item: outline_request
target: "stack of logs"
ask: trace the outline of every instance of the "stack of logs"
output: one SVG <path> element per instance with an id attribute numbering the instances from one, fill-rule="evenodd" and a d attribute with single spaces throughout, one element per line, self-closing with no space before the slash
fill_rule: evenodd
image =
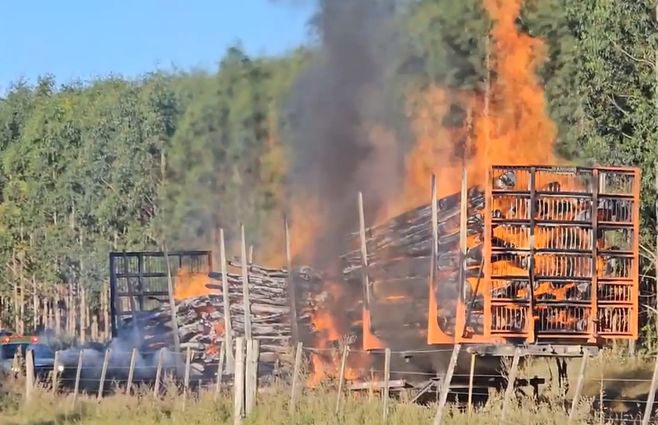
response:
<path id="1" fill-rule="evenodd" d="M 408 331 L 418 336 L 426 330 L 428 317 L 428 281 L 433 239 L 432 214 L 431 203 L 404 213 L 380 225 L 365 229 L 370 295 L 368 306 L 371 313 L 371 329 L 375 335 L 384 338 L 403 339 L 401 332 Z M 460 193 L 438 200 L 438 247 L 435 295 L 441 301 L 438 313 L 439 324 L 446 333 L 453 335 L 459 284 Z M 468 251 L 466 260 L 467 268 L 466 278 L 477 276 L 480 272 L 479 266 L 482 260 L 482 234 L 484 226 L 484 192 L 478 187 L 472 187 L 467 191 L 468 203 L 467 233 L 471 247 Z M 342 256 L 344 280 L 353 285 L 363 285 L 362 259 L 359 232 L 351 236 L 353 250 Z"/>
<path id="2" fill-rule="evenodd" d="M 284 269 L 272 269 L 250 263 L 248 267 L 248 274 L 252 337 L 260 342 L 260 362 L 264 371 L 280 366 L 284 366 L 291 362 L 292 319 L 287 281 L 289 273 Z M 191 349 L 193 374 L 205 375 L 216 373 L 220 350 L 225 335 L 224 302 L 222 291 L 222 272 L 210 272 L 206 288 L 210 290 L 210 294 L 186 298 L 176 302 L 176 315 L 182 352 Z M 138 327 L 143 345 L 139 348 L 144 351 L 155 351 L 165 347 L 173 348 L 173 325 L 168 304 L 164 303 L 153 310 L 140 314 Z M 241 263 L 229 260 L 229 269 L 236 269 L 237 273 L 227 272 L 229 292 L 230 320 L 233 338 L 245 335 L 245 313 L 243 297 L 243 281 L 240 273 Z M 311 329 L 311 312 L 309 307 L 316 303 L 311 299 L 320 287 L 318 277 L 306 266 L 293 272 L 294 281 L 301 298 L 297 300 L 298 322 L 300 328 Z M 126 330 L 131 327 L 131 322 L 126 322 Z"/>

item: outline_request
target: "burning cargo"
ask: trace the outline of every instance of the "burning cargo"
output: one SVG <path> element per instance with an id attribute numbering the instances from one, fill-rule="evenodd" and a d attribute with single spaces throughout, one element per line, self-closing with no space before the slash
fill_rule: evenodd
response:
<path id="1" fill-rule="evenodd" d="M 154 353 L 163 348 L 170 350 L 175 346 L 174 332 L 177 328 L 181 351 L 191 350 L 191 367 L 193 376 L 212 377 L 217 371 L 221 345 L 247 333 L 260 342 L 260 364 L 263 373 L 271 373 L 275 367 L 289 363 L 295 332 L 294 322 L 305 329 L 310 327 L 313 287 L 317 286 L 317 276 L 307 267 L 298 268 L 290 278 L 287 270 L 268 268 L 250 263 L 244 269 L 238 261 L 227 261 L 221 272 L 212 271 L 211 255 L 209 251 L 170 253 L 172 282 L 174 289 L 176 324 L 172 320 L 171 307 L 168 300 L 167 268 L 164 253 L 149 253 L 139 252 L 110 254 L 113 322 L 113 332 L 118 339 L 127 339 L 143 353 Z M 293 279 L 295 284 L 306 297 L 300 297 L 293 312 L 288 284 L 289 279 Z M 242 292 L 246 281 L 248 288 L 247 296 Z M 224 284 L 228 290 L 228 297 L 224 298 Z M 245 300 L 250 306 L 245 310 Z M 246 280 L 242 273 L 246 269 Z"/>
<path id="2" fill-rule="evenodd" d="M 388 347 L 399 353 L 416 353 L 392 360 L 398 372 L 444 373 L 453 344 L 464 344 L 487 358 L 478 363 L 479 374 L 499 375 L 499 359 L 489 357 L 509 354 L 510 347 L 564 347 L 580 352 L 580 346 L 600 347 L 608 339 L 636 339 L 638 331 L 638 259 L 639 171 L 633 168 L 570 168 L 546 166 L 492 166 L 484 183 L 469 185 L 464 177 L 460 192 L 416 208 L 368 229 L 363 228 L 351 236 L 352 250 L 342 256 L 344 284 L 364 295 L 361 301 L 354 300 L 341 311 L 328 311 L 321 294 L 329 283 L 305 267 L 288 276 L 288 271 L 247 264 L 252 335 L 261 341 L 263 365 L 287 360 L 293 340 L 299 338 L 306 344 L 325 351 L 330 345 L 317 346 L 318 325 L 326 314 L 348 316 L 360 330 L 357 338 L 366 352 Z M 201 375 L 216 370 L 220 345 L 228 329 L 238 335 L 245 335 L 244 283 L 243 272 L 213 273 L 209 252 L 171 254 L 177 295 L 176 312 L 182 349 L 193 348 L 193 369 Z M 173 328 L 167 308 L 166 271 L 161 253 L 116 253 L 111 261 L 115 329 L 139 322 L 144 351 L 171 345 Z M 457 365 L 457 374 L 466 374 L 469 358 L 461 356 Z M 290 282 L 296 287 L 297 299 L 291 300 Z M 223 297 L 224 276 L 228 289 L 227 305 Z M 230 268 L 243 269 L 238 262 L 226 262 Z M 330 341 L 344 340 L 348 335 L 329 337 Z M 357 304 L 362 312 L 351 311 Z M 295 325 L 300 332 L 293 338 Z"/>
<path id="3" fill-rule="evenodd" d="M 638 335 L 639 261 L 639 170 L 634 168 L 570 168 L 546 166 L 492 166 L 484 185 L 468 186 L 464 177 L 461 192 L 406 212 L 386 222 L 352 235 L 352 250 L 343 256 L 345 281 L 351 285 L 362 285 L 364 328 L 364 350 L 376 350 L 385 347 L 401 350 L 468 344 L 476 351 L 492 354 L 510 352 L 507 348 L 516 346 L 557 347 L 601 346 L 608 339 L 636 339 Z M 411 365 L 431 373 L 445 371 L 447 357 L 437 353 Z M 456 373 L 467 373 L 468 362 L 464 357 L 458 364 Z M 496 362 L 483 362 L 482 368 L 496 368 Z"/>

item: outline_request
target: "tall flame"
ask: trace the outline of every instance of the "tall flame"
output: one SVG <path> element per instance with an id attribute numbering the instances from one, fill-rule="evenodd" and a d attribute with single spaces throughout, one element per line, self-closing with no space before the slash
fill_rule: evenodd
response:
<path id="1" fill-rule="evenodd" d="M 408 95 L 408 115 L 416 141 L 414 147 L 405 157 L 405 175 L 400 194 L 377 212 L 377 219 L 381 220 L 429 201 L 430 175 L 437 175 L 440 197 L 459 191 L 462 167 L 466 167 L 470 185 L 483 185 L 488 167 L 493 164 L 520 165 L 558 163 L 554 153 L 556 127 L 547 113 L 543 89 L 535 70 L 545 59 L 545 50 L 543 42 L 519 31 L 515 22 L 520 13 L 523 0 L 483 0 L 484 7 L 490 16 L 493 24 L 489 36 L 487 60 L 488 77 L 485 91 L 467 91 L 435 86 Z M 315 332 L 312 343 L 319 353 L 334 347 L 355 326 L 345 319 L 345 311 L 350 307 L 360 308 L 357 300 L 352 299 L 333 277 L 325 282 L 323 289 L 331 300 L 321 303 L 313 314 L 312 322 Z M 317 240 L 323 229 L 323 220 L 329 219 L 312 199 L 293 200 L 290 213 L 292 257 L 299 261 L 311 261 Z M 394 151 L 395 142 L 382 123 L 371 123 L 371 144 L 374 150 L 384 155 Z M 336 359 L 317 354 L 312 357 L 314 372 L 310 382 L 317 383 L 337 371 Z M 282 243 L 266 250 L 265 257 L 272 266 L 285 264 L 284 247 Z M 356 377 L 365 360 L 355 355 L 347 376 Z M 272 241 L 283 241 L 283 223 L 276 223 L 271 227 Z M 454 126 L 446 125 L 446 120 L 455 116 L 462 117 Z M 367 319 L 365 315 L 354 320 L 363 321 Z"/>
<path id="2" fill-rule="evenodd" d="M 521 165 L 558 163 L 554 150 L 556 127 L 547 113 L 543 88 L 536 74 L 536 69 L 545 60 L 545 50 L 543 42 L 519 31 L 515 22 L 520 13 L 522 0 L 483 0 L 483 4 L 492 21 L 487 61 L 489 75 L 485 92 L 471 92 L 435 86 L 409 96 L 409 116 L 416 139 L 415 146 L 405 158 L 406 175 L 401 194 L 379 212 L 378 220 L 429 202 L 429 184 L 431 175 L 436 174 L 439 184 L 439 197 L 459 191 L 462 167 L 466 167 L 470 185 L 484 185 L 487 169 L 493 164 Z M 340 315 L 342 310 L 330 311 L 329 317 L 326 310 L 318 313 L 315 321 L 326 329 L 319 343 L 324 348 L 327 340 L 339 339 L 340 333 L 335 326 L 338 322 L 330 315 Z M 456 110 L 462 113 L 462 122 L 455 126 L 446 125 L 445 121 Z M 313 364 L 318 372 L 316 380 L 325 375 L 326 366 L 316 357 Z"/>
<path id="3" fill-rule="evenodd" d="M 407 158 L 407 174 L 404 192 L 398 210 L 404 210 L 429 200 L 428 189 L 431 174 L 436 174 L 439 185 L 439 197 L 458 192 L 462 167 L 466 165 L 470 184 L 483 184 L 488 167 L 493 164 L 520 165 L 557 163 L 554 151 L 556 127 L 546 111 L 544 92 L 535 71 L 545 59 L 545 49 L 542 41 L 520 32 L 515 23 L 521 9 L 522 0 L 482 0 L 493 22 L 488 53 L 489 74 L 497 77 L 488 79 L 485 93 L 464 92 L 435 86 L 414 97 L 410 110 L 417 144 Z M 465 110 L 464 125 L 454 128 L 447 128 L 441 122 L 450 112 L 451 106 Z"/>

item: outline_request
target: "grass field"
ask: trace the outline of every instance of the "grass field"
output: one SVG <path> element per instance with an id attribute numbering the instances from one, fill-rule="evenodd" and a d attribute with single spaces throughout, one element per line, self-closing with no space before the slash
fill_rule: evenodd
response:
<path id="1" fill-rule="evenodd" d="M 155 399 L 147 388 L 133 396 L 117 395 L 98 401 L 93 397 L 80 396 L 75 402 L 71 396 L 56 396 L 46 390 L 37 390 L 31 403 L 26 403 L 22 394 L 23 384 L 18 381 L 0 387 L 0 425 L 53 425 L 76 424 L 123 425 L 172 424 L 233 424 L 233 395 L 225 391 L 216 401 L 214 394 L 204 391 L 185 400 L 171 385 L 161 399 Z M 243 423 L 257 425 L 320 424 L 338 424 L 355 425 L 383 423 L 381 398 L 375 396 L 346 394 L 340 415 L 335 415 L 336 392 L 332 389 L 307 390 L 300 399 L 294 417 L 289 414 L 289 388 L 281 385 L 259 395 L 257 409 Z M 608 353 L 589 361 L 584 386 L 584 397 L 579 406 L 574 424 L 602 423 L 596 416 L 599 409 L 593 405 L 600 395 L 603 381 L 606 409 L 622 411 L 643 410 L 638 401 L 645 400 L 653 369 L 653 360 L 624 356 L 615 353 Z M 553 424 L 566 425 L 571 394 L 566 399 L 558 394 L 554 381 L 549 381 L 539 401 L 529 398 L 516 399 L 510 404 L 504 421 L 500 420 L 502 403 L 499 395 L 493 395 L 485 406 L 470 414 L 448 406 L 442 424 L 527 424 L 544 425 Z M 431 424 L 436 412 L 436 405 L 423 406 L 391 400 L 388 424 L 413 425 Z M 543 360 L 534 360 L 525 366 L 522 374 L 526 376 L 538 375 L 549 376 L 548 367 L 553 363 Z M 574 390 L 579 366 L 579 361 L 573 361 L 570 367 L 570 393 Z"/>
<path id="2" fill-rule="evenodd" d="M 72 398 L 64 399 L 41 393 L 29 404 L 5 400 L 0 413 L 0 422 L 4 425 L 102 424 L 109 425 L 183 424 L 232 424 L 232 399 L 227 393 L 216 401 L 211 393 L 201 394 L 196 398 L 185 401 L 179 396 L 166 396 L 161 400 L 155 400 L 150 393 L 132 397 L 124 396 L 113 396 L 98 402 L 94 399 L 80 399 L 74 404 Z M 355 425 L 383 423 L 381 402 L 376 398 L 370 401 L 366 398 L 346 397 L 340 416 L 334 414 L 335 392 L 313 392 L 302 397 L 299 401 L 297 413 L 291 417 L 288 410 L 288 397 L 283 391 L 276 394 L 264 395 L 259 398 L 256 410 L 244 423 L 270 425 L 307 424 L 344 424 Z M 561 409 L 556 409 L 549 403 L 538 405 L 528 400 L 520 406 L 510 406 L 506 422 L 499 422 L 501 402 L 494 401 L 482 410 L 470 415 L 451 408 L 445 414 L 443 424 L 485 424 L 498 423 L 521 424 L 565 424 L 567 414 Z M 434 406 L 425 407 L 411 404 L 392 403 L 388 423 L 392 424 L 409 425 L 432 424 L 435 412 Z"/>

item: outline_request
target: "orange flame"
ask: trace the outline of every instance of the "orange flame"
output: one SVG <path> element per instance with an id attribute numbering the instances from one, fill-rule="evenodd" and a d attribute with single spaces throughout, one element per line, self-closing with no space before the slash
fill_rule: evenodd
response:
<path id="1" fill-rule="evenodd" d="M 554 153 L 556 128 L 546 111 L 544 92 L 535 71 L 545 58 L 544 42 L 519 31 L 514 22 L 520 13 L 522 0 L 483 0 L 484 7 L 494 23 L 490 35 L 489 76 L 485 93 L 432 86 L 423 91 L 409 94 L 407 111 L 416 141 L 414 147 L 405 159 L 406 173 L 400 194 L 377 213 L 380 220 L 430 201 L 430 176 L 437 175 L 439 197 L 459 192 L 462 168 L 466 168 L 470 186 L 484 184 L 487 171 L 492 164 L 514 165 L 553 164 L 559 162 Z M 344 295 L 340 285 L 326 281 L 324 290 L 330 293 L 334 301 L 323 306 L 314 313 L 312 321 L 316 331 L 314 346 L 318 351 L 329 350 L 348 330 L 341 316 L 345 310 L 339 301 Z M 294 256 L 306 257 L 322 225 L 317 205 L 310 205 L 307 198 L 301 203 L 296 203 L 292 213 L 291 244 Z M 339 360 L 318 354 L 312 357 L 314 374 L 309 383 L 316 384 L 336 372 Z M 383 155 L 392 151 L 395 142 L 380 124 L 373 123 L 371 134 L 373 148 Z M 354 355 L 348 377 L 359 377 L 358 370 L 367 362 L 364 357 Z M 453 118 L 461 114 L 461 122 L 451 126 L 445 124 L 447 118 Z M 281 265 L 285 258 L 268 255 Z M 368 315 L 364 315 L 359 319 L 367 325 Z M 279 246 L 272 252 L 285 253 Z"/>
<path id="2" fill-rule="evenodd" d="M 209 295 L 213 292 L 205 286 L 209 283 L 208 273 L 193 272 L 186 267 L 181 267 L 178 271 L 175 277 L 175 284 L 174 299 L 179 300 L 194 297 Z"/>
<path id="3" fill-rule="evenodd" d="M 559 162 L 553 151 L 557 128 L 547 113 L 544 92 L 535 71 L 545 58 L 545 49 L 542 41 L 520 32 L 515 25 L 515 19 L 519 16 L 522 0 L 483 0 L 484 6 L 493 21 L 490 46 L 490 74 L 497 76 L 489 80 L 488 93 L 468 92 L 435 87 L 413 97 L 410 108 L 413 128 L 417 138 L 416 146 L 407 158 L 407 176 L 401 204 L 395 209 L 399 212 L 429 201 L 429 183 L 432 173 L 437 176 L 439 197 L 459 191 L 462 166 L 466 166 L 470 185 L 484 183 L 488 167 L 493 164 L 512 165 L 548 164 Z M 447 128 L 442 123 L 451 111 L 451 107 L 465 111 L 464 124 L 455 128 Z"/>

